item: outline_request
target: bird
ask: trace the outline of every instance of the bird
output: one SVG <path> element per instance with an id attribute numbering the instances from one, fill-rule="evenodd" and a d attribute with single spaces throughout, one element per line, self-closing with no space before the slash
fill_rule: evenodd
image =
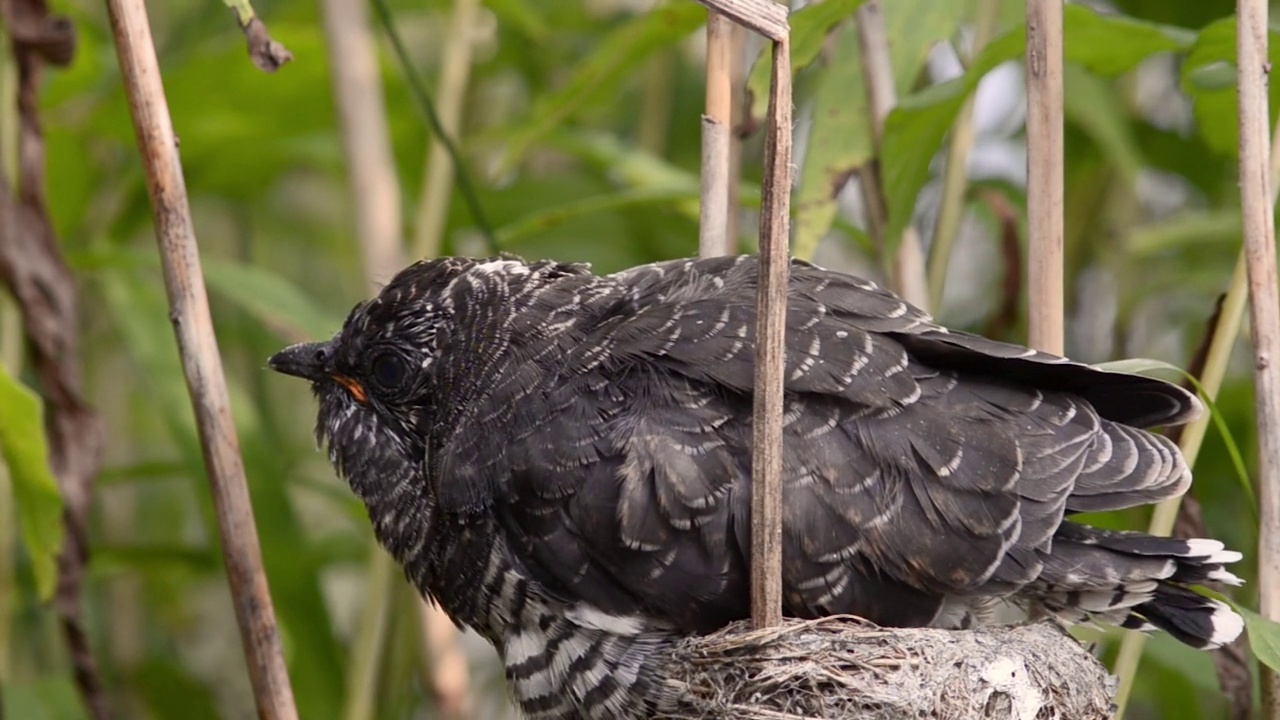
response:
<path id="1" fill-rule="evenodd" d="M 675 644 L 749 616 L 754 360 L 759 259 L 752 255 L 670 260 L 598 276 L 585 264 L 503 257 L 422 260 L 402 270 L 373 298 L 356 306 L 332 339 L 289 346 L 268 359 L 270 369 L 309 380 L 318 404 L 316 434 L 334 468 L 368 509 L 374 535 L 421 593 L 492 644 L 502 658 L 510 696 L 527 717 L 551 720 L 626 720 L 650 717 L 679 702 L 680 687 L 662 673 Z M 1240 584 L 1226 567 L 1242 557 L 1214 539 L 1178 539 L 1089 527 L 1072 516 L 1154 503 L 1184 494 L 1192 477 L 1176 444 L 1149 429 L 1189 421 L 1203 410 L 1195 395 L 1160 379 L 1108 371 L 1031 349 L 949 329 L 874 282 L 795 259 L 788 264 L 782 459 L 782 597 L 784 614 L 798 619 L 851 614 L 888 627 L 966 628 L 991 622 L 997 607 L 1014 606 L 1073 622 L 1165 631 L 1191 647 L 1210 649 L 1234 641 L 1244 622 L 1229 606 L 1192 589 L 1207 583 Z"/>

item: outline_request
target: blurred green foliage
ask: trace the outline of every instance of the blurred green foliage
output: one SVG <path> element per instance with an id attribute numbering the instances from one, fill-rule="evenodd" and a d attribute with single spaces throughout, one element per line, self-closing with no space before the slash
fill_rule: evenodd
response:
<path id="1" fill-rule="evenodd" d="M 265 373 L 263 360 L 285 342 L 331 334 L 363 291 L 328 65 L 317 4 L 258 1 L 255 9 L 296 59 L 276 75 L 261 74 L 247 60 L 241 35 L 222 3 L 169 0 L 149 7 L 182 155 L 267 568 L 302 718 L 338 718 L 371 537 L 362 510 L 335 478 L 312 441 L 313 406 L 304 386 Z M 70 69 L 48 73 L 41 96 L 48 147 L 48 186 L 53 220 L 80 283 L 85 367 L 90 395 L 108 430 L 108 461 L 95 496 L 86 618 L 120 718 L 250 717 L 252 710 L 196 435 L 164 302 L 148 202 L 102 2 L 57 0 L 80 34 L 79 53 Z M 504 251 L 592 263 L 603 272 L 696 251 L 702 10 L 690 0 L 486 0 L 460 144 Z M 1121 16 L 1068 5 L 1067 190 L 1069 350 L 1087 362 L 1143 355 L 1185 366 L 1231 273 L 1240 235 L 1234 164 L 1233 2 L 1120 0 Z M 1001 63 L 1022 55 L 1021 2 L 1006 1 L 996 40 L 953 78 L 938 82 L 926 62 L 936 42 L 965 39 L 977 2 L 886 2 L 901 105 L 888 119 L 881 157 L 870 139 L 855 35 L 845 19 L 857 2 L 830 1 L 794 17 L 809 39 L 796 43 L 798 124 L 810 153 L 796 155 L 798 232 L 825 263 L 875 273 L 880 261 L 848 199 L 831 194 L 852 167 L 879 160 L 895 230 L 915 221 L 928 242 L 945 138 L 965 98 Z M 39 602 L 43 559 L 22 551 L 14 578 L 0 577 L 0 596 L 12 592 L 11 637 L 0 653 L 0 689 L 5 720 L 82 718 L 54 615 Z M 980 332 L 989 326 L 1009 272 L 992 196 L 1025 207 L 1018 178 L 975 172 L 946 300 L 935 312 L 944 322 Z M 1128 717 L 1185 720 L 1226 716 L 1209 657 L 1158 636 L 1149 645 Z M 1257 528 L 1226 445 L 1213 429 L 1197 465 L 1195 491 L 1211 533 L 1247 553 L 1239 573 L 1250 578 Z M 407 228 L 421 183 L 428 133 L 389 53 L 382 69 Z M 430 700 L 413 668 L 420 664 L 408 607 L 399 604 L 380 695 L 380 718 L 432 717 Z M 396 20 L 424 77 L 436 77 L 449 8 L 448 0 L 394 0 Z M 1240 356 L 1217 403 L 1222 419 L 1252 470 L 1255 452 L 1250 364 Z M 445 233 L 445 252 L 480 252 L 467 209 L 455 196 Z M 479 653 L 474 677 L 488 713 L 504 706 L 499 673 L 490 654 Z M 741 202 L 750 218 L 759 199 L 759 135 L 747 139 Z M 1019 147 L 1017 112 L 987 130 L 992 148 Z M 1146 527 L 1146 509 L 1095 518 L 1115 527 Z M 1103 655 L 1114 652 L 1116 633 L 1097 635 Z M 764 75 L 752 74 L 757 109 Z M 751 224 L 744 221 L 743 248 L 751 248 Z M 1256 604 L 1249 585 L 1235 599 Z"/>

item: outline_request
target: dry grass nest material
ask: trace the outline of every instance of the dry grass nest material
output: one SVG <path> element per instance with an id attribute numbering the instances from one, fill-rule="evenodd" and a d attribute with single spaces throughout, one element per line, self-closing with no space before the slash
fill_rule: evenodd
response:
<path id="1" fill-rule="evenodd" d="M 804 621 L 790 620 L 778 627 L 754 631 L 748 623 L 737 623 L 713 634 L 689 639 L 679 645 L 669 671 L 670 679 L 684 688 L 684 698 L 679 709 L 663 718 L 670 720 L 733 718 L 744 720 L 796 720 L 854 718 L 862 720 L 969 719 L 1048 720 L 1092 720 L 1113 717 L 1114 680 L 1085 648 L 1055 623 L 1046 621 L 1028 625 L 991 627 L 962 631 L 880 628 L 858 618 L 843 616 Z"/>

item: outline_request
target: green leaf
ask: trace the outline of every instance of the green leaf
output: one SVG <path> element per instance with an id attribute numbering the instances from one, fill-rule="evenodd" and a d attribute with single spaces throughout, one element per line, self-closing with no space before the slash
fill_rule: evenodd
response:
<path id="1" fill-rule="evenodd" d="M 1143 163 L 1124 103 L 1118 99 L 1113 83 L 1087 71 L 1081 65 L 1073 63 L 1064 67 L 1065 116 L 1070 122 L 1083 130 L 1123 175 L 1126 183 L 1133 183 Z"/>
<path id="2" fill-rule="evenodd" d="M 1194 380 L 1196 379 L 1180 367 L 1164 361 L 1148 358 L 1130 358 L 1093 364 L 1093 367 L 1103 371 L 1124 374 L 1155 376 L 1162 374 L 1169 374 Z"/>
<path id="3" fill-rule="evenodd" d="M 1217 153 L 1233 157 L 1237 154 L 1238 138 L 1235 59 L 1236 55 L 1236 22 L 1234 17 L 1226 17 L 1202 29 L 1182 65 L 1181 82 L 1184 91 L 1192 101 L 1193 112 L 1199 133 L 1209 147 Z M 1280 89 L 1273 83 L 1269 84 L 1270 105 L 1270 118 L 1273 125 L 1280 110 Z M 1269 37 L 1269 61 L 1273 64 L 1280 61 L 1280 33 L 1270 32 Z"/>
<path id="4" fill-rule="evenodd" d="M 866 0 L 823 0 L 811 3 L 790 15 L 789 20 L 791 31 L 791 64 L 793 76 L 809 66 L 816 60 L 825 42 L 827 36 L 835 26 L 851 16 Z M 750 101 L 749 123 L 761 122 L 767 112 L 770 71 L 769 48 L 767 44 L 751 68 L 748 78 L 747 89 Z"/>
<path id="5" fill-rule="evenodd" d="M 550 33 L 547 19 L 541 14 L 537 4 L 523 0 L 485 0 L 485 5 L 493 12 L 501 26 L 515 28 L 536 42 L 544 41 Z"/>
<path id="6" fill-rule="evenodd" d="M 1232 603 L 1235 610 L 1241 614 L 1244 619 L 1251 651 L 1260 662 L 1275 671 L 1280 671 L 1280 624 L 1265 617 L 1251 610 Z"/>
<path id="7" fill-rule="evenodd" d="M 934 46 L 954 36 L 967 11 L 966 2 L 938 2 L 934 0 L 897 0 L 889 3 L 883 3 L 886 34 L 890 39 L 890 57 L 897 96 L 905 95 L 918 79 Z"/>
<path id="8" fill-rule="evenodd" d="M 901 237 L 914 209 L 916 198 L 927 180 L 931 161 L 938 151 L 965 101 L 976 88 L 981 78 L 994 67 L 1019 55 L 1025 48 L 1025 31 L 1020 29 L 1000 36 L 982 50 L 962 77 L 938 84 L 902 99 L 886 119 L 881 146 L 881 173 L 889 219 L 885 244 L 891 246 Z"/>
<path id="9" fill-rule="evenodd" d="M 536 103 L 532 117 L 522 121 L 508 139 L 498 175 L 509 173 L 532 145 L 558 126 L 584 103 L 609 89 L 616 89 L 622 77 L 654 52 L 677 42 L 691 33 L 705 22 L 706 10 L 694 3 L 675 2 L 666 4 L 651 12 L 638 15 L 600 40 L 595 51 L 576 66 L 570 78 L 559 91 L 543 97 Z"/>
<path id="10" fill-rule="evenodd" d="M 204 275 L 210 289 L 237 304 L 266 327 L 288 341 L 296 342 L 329 338 L 341 327 L 342 320 L 319 309 L 314 301 L 293 283 L 278 274 L 261 267 L 229 262 L 208 260 L 203 265 Z"/>
<path id="11" fill-rule="evenodd" d="M 611 179 L 631 188 L 639 189 L 698 193 L 700 189 L 700 179 L 696 172 L 689 171 L 653 154 L 621 140 L 617 136 L 605 133 L 585 131 L 555 133 L 548 137 L 549 144 L 570 154 L 605 174 Z M 697 217 L 696 206 L 692 217 Z"/>
<path id="12" fill-rule="evenodd" d="M 1026 50 L 1025 28 L 1018 28 L 997 38 L 978 55 L 961 78 L 932 86 L 901 101 L 887 119 L 881 148 L 883 179 L 889 218 L 886 240 L 887 252 L 909 222 L 920 190 L 928 179 L 929 164 L 938 151 L 965 100 L 976 88 L 982 77 L 1001 63 L 1020 57 Z M 1128 71 L 1152 54 L 1188 50 L 1196 37 L 1185 30 L 1115 15 L 1103 15 L 1079 5 L 1069 4 L 1064 9 L 1065 59 L 1100 75 L 1111 76 Z"/>
<path id="13" fill-rule="evenodd" d="M 688 210 L 690 202 L 695 213 L 699 193 L 695 190 L 671 190 L 629 189 L 585 198 L 574 199 L 559 205 L 535 211 L 506 226 L 499 228 L 496 233 L 499 244 L 504 247 L 534 234 L 549 230 L 579 217 L 623 208 L 650 205 L 683 205 Z"/>
<path id="14" fill-rule="evenodd" d="M 6 719 L 37 720 L 88 720 L 69 672 L 39 678 L 32 681 L 17 681 L 5 684 L 0 695 L 0 716 Z"/>
<path id="15" fill-rule="evenodd" d="M 1135 229 L 1128 234 L 1124 244 L 1127 255 L 1138 260 L 1162 254 L 1182 254 L 1189 248 L 1217 243 L 1228 253 L 1234 250 L 1240 240 L 1242 229 L 1241 215 L 1237 207 L 1228 210 L 1194 211 L 1185 213 Z M 1226 250 L 1228 242 L 1232 250 Z"/>
<path id="16" fill-rule="evenodd" d="M 38 593 L 42 600 L 51 599 L 56 585 L 56 559 L 63 543 L 62 500 L 58 487 L 48 463 L 48 454 L 42 418 L 42 406 L 38 396 L 11 376 L 6 368 L 0 365 L 0 452 L 11 476 L 23 542 L 31 558 Z"/>
<path id="17" fill-rule="evenodd" d="M 1183 28 L 1144 21 L 1118 14 L 1100 14 L 1081 5 L 1069 5 L 1064 8 L 1065 59 L 1082 65 L 1093 73 L 1105 76 L 1116 76 L 1129 71 L 1150 56 L 1164 52 L 1182 52 L 1188 50 L 1196 40 L 1196 34 Z"/>
<path id="18" fill-rule="evenodd" d="M 857 168 L 870 160 L 873 152 L 867 96 L 862 89 L 862 71 L 856 27 L 848 26 L 839 33 L 831 66 L 821 79 L 815 100 L 813 122 L 795 200 L 795 226 L 794 254 L 803 259 L 810 259 L 821 240 L 829 231 L 837 213 L 837 195 L 847 179 Z"/>

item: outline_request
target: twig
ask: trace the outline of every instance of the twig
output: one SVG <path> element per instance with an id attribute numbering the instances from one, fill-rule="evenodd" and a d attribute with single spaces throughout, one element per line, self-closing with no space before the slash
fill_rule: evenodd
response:
<path id="1" fill-rule="evenodd" d="M 1266 0 L 1237 0 L 1237 59 L 1239 115 L 1239 177 L 1250 304 L 1250 319 L 1254 349 L 1255 405 L 1259 459 L 1257 483 L 1260 516 L 1258 562 L 1258 583 L 1261 615 L 1274 621 L 1280 619 L 1280 291 L 1277 287 L 1275 235 L 1269 156 L 1269 122 L 1267 89 L 1268 57 L 1268 4 Z M 1262 667 L 1264 717 L 1280 718 L 1280 688 L 1276 674 Z"/>
<path id="2" fill-rule="evenodd" d="M 752 623 L 758 628 L 781 624 L 781 563 L 782 515 L 781 511 L 782 413 L 784 380 L 786 300 L 789 277 L 789 254 L 792 130 L 792 98 L 789 30 L 785 8 L 768 0 L 698 0 L 702 4 L 773 40 L 769 108 L 769 131 L 766 139 L 764 178 L 761 203 L 753 407 L 751 589 Z"/>
<path id="3" fill-rule="evenodd" d="M 969 155 L 974 139 L 973 113 L 974 99 L 971 95 L 965 102 L 951 131 L 937 220 L 928 258 L 928 278 L 929 296 L 932 306 L 936 308 L 941 306 L 946 281 L 950 255 L 964 214 Z M 968 57 L 973 58 L 983 49 L 994 33 L 999 16 L 1001 0 L 981 0 L 978 6 L 971 51 Z"/>
<path id="4" fill-rule="evenodd" d="M 224 0 L 224 4 L 231 8 L 246 39 L 248 53 L 254 65 L 265 72 L 272 73 L 293 59 L 291 52 L 280 43 L 272 39 L 264 23 L 257 16 L 248 0 Z"/>
<path id="5" fill-rule="evenodd" d="M 855 14 L 859 36 L 864 76 L 867 90 L 874 143 L 878 147 L 882 138 L 885 119 L 896 104 L 896 96 L 887 34 L 880 0 L 866 0 Z M 929 309 L 929 301 L 923 251 L 918 233 L 913 226 L 908 225 L 898 243 L 891 266 L 892 284 L 905 300 L 923 309 Z M 859 174 L 868 216 L 868 227 L 882 249 L 887 239 L 884 235 L 885 221 L 885 207 L 880 177 L 874 165 L 868 163 Z"/>
<path id="6" fill-rule="evenodd" d="M 456 137 L 459 132 L 472 62 L 473 36 L 480 0 L 454 0 L 447 38 L 442 51 L 440 77 L 438 87 L 439 116 L 443 136 Z M 425 177 L 416 212 L 412 253 L 414 258 L 435 257 L 440 251 L 442 234 L 448 218 L 448 202 L 454 182 L 454 164 L 439 136 L 433 136 L 429 145 Z"/>
<path id="7" fill-rule="evenodd" d="M 1063 137 L 1063 7 L 1061 0 L 1027 0 L 1026 29 L 1027 156 L 1029 344 L 1037 349 L 1061 355 L 1064 351 L 1063 249 L 1064 208 Z"/>
<path id="8" fill-rule="evenodd" d="M 265 574 L 225 379 L 213 328 L 180 161 L 145 6 L 143 0 L 108 0 L 107 4 L 123 79 L 151 197 L 170 311 L 209 478 L 230 587 L 259 715 L 268 720 L 296 720 L 297 714 Z"/>
<path id="9" fill-rule="evenodd" d="M 58 574 L 54 605 L 67 645 L 78 690 L 91 717 L 101 720 L 110 716 L 105 688 L 82 621 L 82 594 L 85 569 L 88 557 L 87 528 L 93 481 L 100 469 L 103 441 L 101 424 L 82 396 L 78 344 L 79 325 L 74 277 L 62 258 L 45 199 L 45 153 L 38 104 L 43 64 L 67 65 L 72 59 L 76 43 L 74 29 L 66 18 L 51 15 L 41 0 L 2 0 L 0 9 L 17 69 L 17 188 L 0 172 L 0 273 L 22 310 L 23 327 L 47 412 L 45 423 L 49 441 L 50 463 L 63 498 L 65 538 L 58 560 Z"/>
<path id="10" fill-rule="evenodd" d="M 732 23 L 727 16 L 709 9 L 706 30 L 706 91 L 705 112 L 702 117 L 702 144 L 699 234 L 699 254 L 703 257 L 728 254 L 730 250 L 728 231 L 728 216 L 730 212 L 729 181 L 731 169 L 730 140 L 732 121 L 731 33 Z"/>
<path id="11" fill-rule="evenodd" d="M 489 251 L 495 254 L 499 252 L 496 237 L 480 203 L 470 175 L 452 138 L 448 135 L 432 101 L 406 50 L 385 0 L 373 0 L 373 5 L 384 30 L 388 36 L 414 98 L 430 125 L 436 137 L 442 144 L 453 162 L 458 186 L 470 211 L 473 220 L 485 239 Z"/>
<path id="12" fill-rule="evenodd" d="M 256 67 L 266 73 L 273 73 L 294 57 L 293 53 L 289 53 L 289 49 L 272 38 L 265 25 L 253 10 L 253 6 L 246 0 L 222 0 L 236 15 L 236 21 L 244 34 L 244 42 L 248 47 L 248 55 Z"/>
<path id="13" fill-rule="evenodd" d="M 751 544 L 752 622 L 758 628 L 781 624 L 782 599 L 781 576 L 782 507 L 782 422 L 784 383 L 786 302 L 789 275 L 789 240 L 791 175 L 792 109 L 790 45 L 785 37 L 772 46 L 772 70 L 769 107 L 770 129 L 766 140 L 764 181 L 761 205 L 760 256 L 755 357 L 752 471 L 752 540 Z"/>
<path id="14" fill-rule="evenodd" d="M 364 270 L 374 292 L 404 265 L 401 236 L 400 190 L 393 160 L 375 42 L 369 25 L 365 3 L 360 0 L 324 0 L 321 5 L 331 70 L 331 76 L 347 170 L 351 181 L 356 230 Z"/>

